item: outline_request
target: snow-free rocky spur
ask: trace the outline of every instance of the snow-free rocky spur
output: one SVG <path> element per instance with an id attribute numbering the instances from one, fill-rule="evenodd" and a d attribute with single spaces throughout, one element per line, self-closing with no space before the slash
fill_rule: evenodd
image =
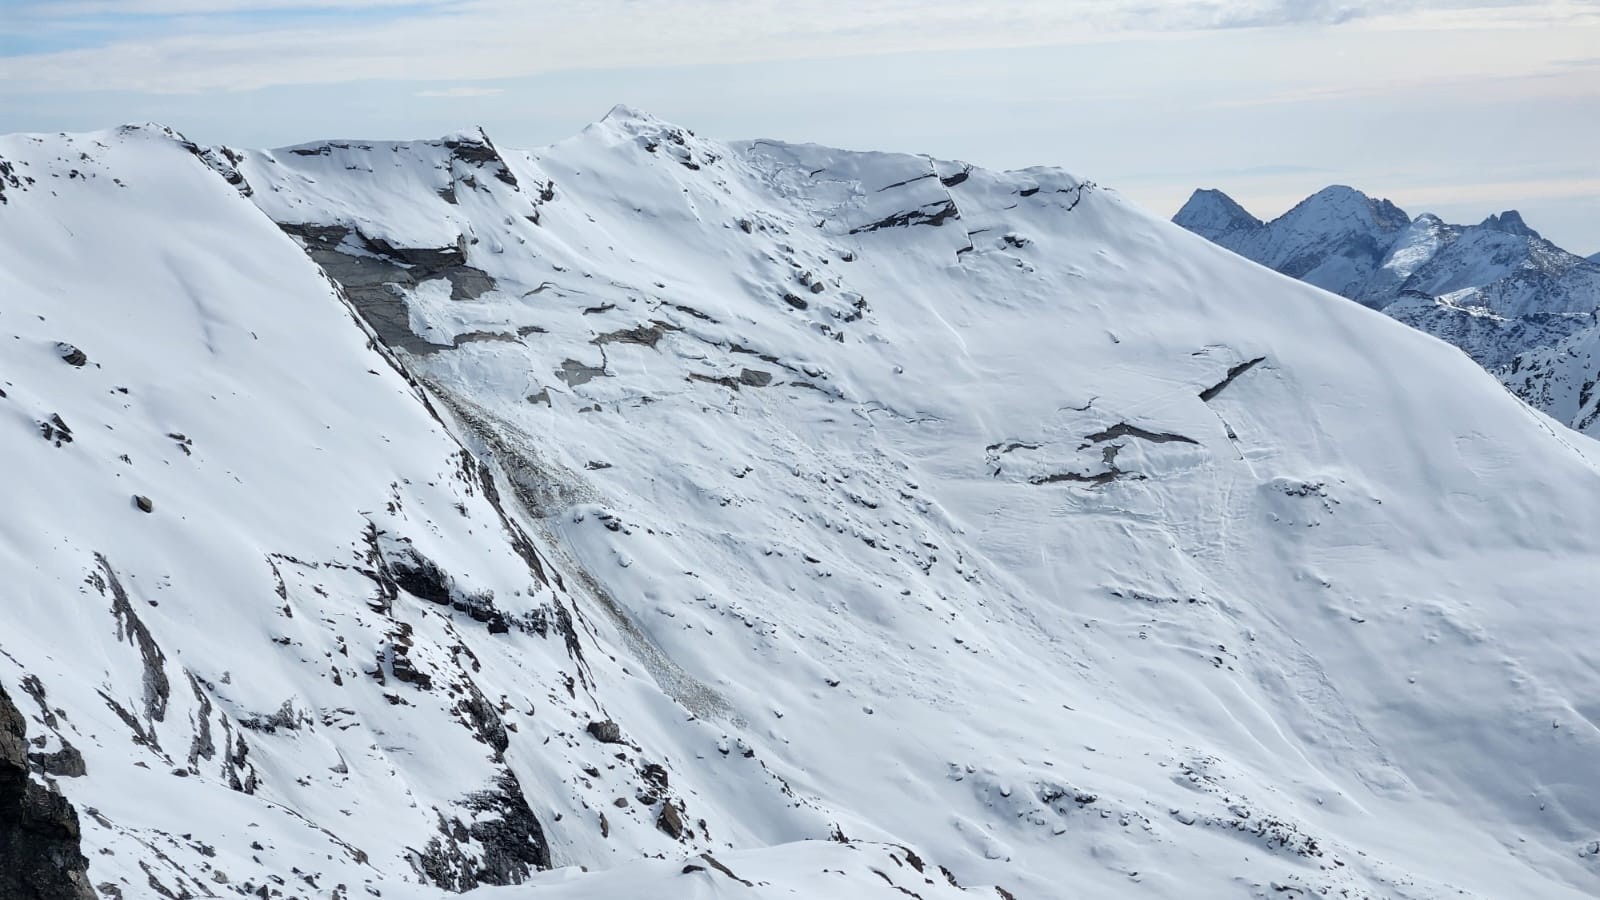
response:
<path id="1" fill-rule="evenodd" d="M 1600 397 L 1595 391 L 1600 376 L 1600 255 L 1585 259 L 1557 247 L 1526 224 L 1516 211 L 1507 211 L 1470 226 L 1448 224 L 1428 212 L 1413 218 L 1391 203 L 1343 186 L 1331 186 L 1312 195 L 1278 218 L 1264 223 L 1219 190 L 1197 190 L 1172 221 L 1269 268 L 1354 300 L 1460 347 L 1524 400 L 1573 429 L 1600 437 Z"/>
<path id="2" fill-rule="evenodd" d="M 997 173 L 955 162 L 764 141 L 726 144 L 621 107 L 573 139 L 532 153 L 499 148 L 479 131 L 405 144 L 337 140 L 265 152 L 199 147 L 163 127 L 0 138 L 0 439 L 8 472 L 0 527 L 0 687 L 21 716 L 4 732 L 0 784 L 24 771 L 65 879 L 104 897 L 427 898 L 497 884 L 507 897 L 1590 897 L 1600 890 L 1600 624 L 1591 599 L 1600 549 L 1600 446 L 1534 412 L 1454 348 L 1361 306 L 1283 278 L 1132 206 L 1111 189 L 1052 168 Z M 39 822 L 0 801 L 0 845 Z"/>

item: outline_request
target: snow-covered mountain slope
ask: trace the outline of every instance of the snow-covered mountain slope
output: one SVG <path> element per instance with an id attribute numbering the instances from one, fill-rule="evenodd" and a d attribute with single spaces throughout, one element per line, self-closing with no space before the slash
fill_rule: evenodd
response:
<path id="1" fill-rule="evenodd" d="M 1405 323 L 1460 347 L 1533 405 L 1575 427 L 1575 420 L 1544 400 L 1550 391 L 1530 388 L 1519 374 L 1529 363 L 1514 363 L 1522 354 L 1543 354 L 1595 325 L 1600 303 L 1600 263 L 1561 250 L 1529 227 L 1515 210 L 1492 216 L 1475 226 L 1449 225 L 1430 213 L 1411 219 L 1386 200 L 1373 200 L 1349 187 L 1326 187 L 1274 221 L 1262 223 L 1219 190 L 1198 189 L 1172 221 L 1265 266 L 1380 310 Z M 1561 372 L 1560 379 L 1582 381 L 1581 374 Z"/>
<path id="2" fill-rule="evenodd" d="M 16 484 L 0 538 L 14 590 L 0 632 L 0 679 L 50 753 L 80 751 L 87 774 L 50 776 L 81 811 L 90 880 L 132 897 L 172 892 L 427 897 L 475 883 L 524 883 L 505 896 L 1210 896 L 1585 897 L 1600 887 L 1600 790 L 1579 775 L 1600 763 L 1596 622 L 1585 604 L 1600 543 L 1598 447 L 1551 425 L 1449 347 L 1370 311 L 1269 273 L 1056 169 L 998 173 L 940 160 L 764 142 L 722 144 L 623 108 L 570 141 L 533 153 L 497 149 L 480 132 L 406 144 L 334 142 L 267 152 L 202 151 L 157 130 L 4 140 L 0 154 L 17 174 L 0 209 L 0 321 L 17 337 L 0 375 Z"/>
<path id="3" fill-rule="evenodd" d="M 9 587 L 0 637 L 0 680 L 33 720 L 46 770 L 82 811 L 93 881 L 106 897 L 268 892 L 272 896 L 361 895 L 365 886 L 419 878 L 451 889 L 519 881 L 554 859 L 600 865 L 653 853 L 826 834 L 827 824 L 755 764 L 679 769 L 722 739 L 721 724 L 696 721 L 619 649 L 622 637 L 597 608 L 579 606 L 496 487 L 496 475 L 463 447 L 298 246 L 171 133 L 145 128 L 78 137 L 8 137 L 0 153 L 17 174 L 0 215 L 1 318 L 12 344 L 2 371 L 5 457 L 11 463 L 0 545 Z M 719 818 L 717 803 L 737 805 L 739 821 Z M 719 797 L 702 805 L 691 798 L 705 784 Z"/>

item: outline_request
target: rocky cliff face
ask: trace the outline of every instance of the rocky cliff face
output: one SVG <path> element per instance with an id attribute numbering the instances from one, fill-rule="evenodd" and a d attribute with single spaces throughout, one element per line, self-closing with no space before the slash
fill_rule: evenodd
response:
<path id="1" fill-rule="evenodd" d="M 0 688 L 0 896 L 13 900 L 92 900 L 96 896 L 89 886 L 86 872 L 88 864 L 80 847 L 81 836 L 77 814 L 72 805 L 53 788 L 34 776 L 26 720 L 4 688 Z M 41 772 L 50 764 L 40 759 Z M 46 708 L 44 715 L 54 715 Z"/>

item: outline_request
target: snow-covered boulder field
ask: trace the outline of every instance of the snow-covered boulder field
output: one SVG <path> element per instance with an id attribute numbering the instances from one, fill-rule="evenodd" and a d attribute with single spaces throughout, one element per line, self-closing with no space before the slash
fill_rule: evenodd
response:
<path id="1" fill-rule="evenodd" d="M 1600 616 L 1600 446 L 1534 412 L 1454 348 L 1363 307 L 1272 273 L 1131 205 L 1111 189 L 1052 168 L 995 173 L 956 162 L 762 141 L 725 144 L 622 107 L 571 140 L 534 152 L 498 148 L 480 131 L 415 143 L 336 141 L 263 152 L 199 147 L 160 127 L 0 138 L 0 447 L 9 470 L 0 525 L 0 686 L 25 719 L 32 782 L 75 808 L 88 882 L 104 897 L 429 898 L 485 886 L 488 897 L 992 897 L 1590 897 L 1600 890 Z"/>

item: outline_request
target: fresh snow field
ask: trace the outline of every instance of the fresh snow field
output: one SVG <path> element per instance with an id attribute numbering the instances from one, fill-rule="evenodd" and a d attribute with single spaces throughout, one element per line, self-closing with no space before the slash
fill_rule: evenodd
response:
<path id="1" fill-rule="evenodd" d="M 91 882 L 107 897 L 437 897 L 485 884 L 488 898 L 763 897 L 1223 898 L 1227 897 L 1584 898 L 1600 891 L 1600 616 L 1600 445 L 1531 409 L 1457 349 L 1359 305 L 1265 269 L 1059 169 L 991 172 L 951 161 L 770 142 L 718 143 L 622 106 L 569 141 L 529 153 L 497 148 L 478 131 L 417 143 L 338 141 L 263 152 L 197 148 L 160 126 L 0 139 L 0 453 L 10 462 L 0 526 L 0 680 L 52 761 L 81 753 L 85 775 L 42 772 L 78 809 Z"/>

